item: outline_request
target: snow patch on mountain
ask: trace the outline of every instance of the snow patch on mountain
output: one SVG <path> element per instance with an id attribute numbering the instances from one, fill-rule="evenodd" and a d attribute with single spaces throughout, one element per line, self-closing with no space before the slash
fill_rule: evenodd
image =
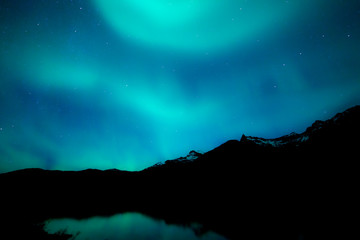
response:
<path id="1" fill-rule="evenodd" d="M 245 141 L 254 143 L 255 144 L 262 146 L 275 147 L 280 147 L 288 145 L 298 145 L 301 143 L 309 140 L 309 136 L 307 134 L 303 134 L 291 133 L 291 134 L 283 136 L 283 137 L 271 139 L 267 139 L 258 137 L 247 136 L 243 135 L 241 139 L 242 142 L 246 142 Z"/>

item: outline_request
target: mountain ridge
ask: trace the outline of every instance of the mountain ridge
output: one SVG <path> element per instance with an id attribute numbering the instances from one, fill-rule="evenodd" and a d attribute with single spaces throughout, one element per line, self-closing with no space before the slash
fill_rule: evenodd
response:
<path id="1" fill-rule="evenodd" d="M 100 215 L 110 215 L 123 212 L 139 212 L 170 223 L 188 225 L 194 222 L 200 223 L 204 228 L 214 231 L 230 239 L 262 239 L 266 238 L 289 239 L 333 239 L 337 237 L 346 238 L 343 234 L 352 233 L 356 230 L 355 224 L 348 215 L 356 215 L 355 209 L 359 201 L 356 193 L 359 169 L 356 157 L 358 153 L 360 129 L 360 106 L 355 106 L 325 121 L 316 121 L 302 133 L 294 133 L 273 139 L 260 138 L 243 135 L 240 140 L 230 140 L 208 152 L 202 154 L 192 151 L 187 156 L 157 164 L 138 172 L 121 171 L 116 169 L 104 170 L 89 169 L 81 171 L 51 171 L 39 169 L 28 169 L 0 174 L 2 201 L 0 219 L 4 227 L 0 236 L 5 239 L 25 239 L 32 235 L 37 239 L 67 239 L 56 236 L 50 236 L 43 233 L 37 227 L 50 218 L 84 218 Z"/>
<path id="2" fill-rule="evenodd" d="M 360 125 L 360 115 L 360 105 L 356 105 L 340 113 L 338 113 L 331 118 L 324 121 L 320 120 L 316 120 L 311 126 L 307 127 L 305 131 L 301 133 L 292 132 L 289 134 L 275 138 L 266 138 L 251 136 L 247 136 L 243 134 L 240 140 L 232 139 L 205 153 L 200 153 L 192 149 L 187 156 L 165 161 L 166 162 L 159 162 L 142 170 L 136 171 L 131 171 L 116 169 L 99 170 L 97 169 L 86 169 L 78 171 L 74 170 L 65 172 L 84 172 L 94 170 L 107 172 L 107 171 L 130 172 L 141 172 L 168 164 L 183 163 L 188 163 L 210 153 L 215 150 L 221 148 L 226 145 L 252 144 L 267 148 L 274 148 L 295 147 L 297 148 L 309 141 L 314 140 L 311 138 L 319 138 L 319 131 L 330 129 L 332 132 L 336 126 L 340 126 L 348 132 L 349 128 L 344 128 L 342 125 L 350 123 L 351 126 Z M 27 169 L 20 169 L 11 172 L 18 172 L 35 170 L 41 168 L 29 168 Z M 359 131 L 359 126 L 353 129 L 355 131 Z M 52 171 L 62 171 L 60 170 L 49 170 Z M 2 173 L 1 175 L 7 173 Z"/>
<path id="3" fill-rule="evenodd" d="M 262 151 L 263 155 L 272 152 L 282 153 L 295 152 L 304 155 L 314 153 L 319 154 L 323 150 L 324 158 L 332 156 L 332 153 L 335 149 L 337 152 L 344 151 L 350 151 L 359 144 L 351 138 L 352 134 L 360 133 L 360 105 L 358 105 L 337 114 L 328 120 L 323 121 L 317 120 L 302 133 L 297 133 L 293 132 L 283 136 L 275 138 L 265 138 L 242 135 L 241 140 L 230 140 L 211 150 L 202 154 L 192 150 L 187 157 L 182 157 L 172 160 L 168 160 L 163 163 L 158 163 L 148 168 L 151 169 L 172 165 L 190 163 L 188 156 L 192 155 L 196 155 L 195 161 L 212 158 L 213 153 L 218 158 L 222 157 L 215 152 L 223 152 L 225 158 L 234 158 L 230 155 L 238 156 L 241 155 L 239 151 L 243 151 L 243 154 L 251 154 L 251 151 Z"/>

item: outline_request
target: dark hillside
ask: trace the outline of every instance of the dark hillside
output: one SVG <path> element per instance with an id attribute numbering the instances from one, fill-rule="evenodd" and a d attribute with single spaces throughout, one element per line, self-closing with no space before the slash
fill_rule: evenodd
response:
<path id="1" fill-rule="evenodd" d="M 359 179 L 358 156 L 360 129 L 360 107 L 356 106 L 326 121 L 317 121 L 303 133 L 294 133 L 275 139 L 244 136 L 239 140 L 232 140 L 202 155 L 192 150 L 188 156 L 158 164 L 139 172 L 87 170 L 78 172 L 48 171 L 37 169 L 27 169 L 0 175 L 1 191 L 1 215 L 4 239 L 25 239 L 32 235 L 40 239 L 63 239 L 69 236 L 50 236 L 42 233 L 38 224 L 47 219 L 61 217 L 83 218 L 98 215 L 110 215 L 121 212 L 139 212 L 174 223 L 185 225 L 196 222 L 203 226 L 200 233 L 211 229 L 231 239 L 273 239 L 326 239 L 333 238 L 348 239 L 347 235 L 355 234 L 357 229 L 354 221 L 358 202 L 357 192 Z"/>

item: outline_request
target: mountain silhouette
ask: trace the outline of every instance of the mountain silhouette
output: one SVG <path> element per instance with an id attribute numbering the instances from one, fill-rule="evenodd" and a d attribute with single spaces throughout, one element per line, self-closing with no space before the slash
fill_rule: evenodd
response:
<path id="1" fill-rule="evenodd" d="M 268 139 L 243 135 L 240 140 L 231 140 L 210 151 L 202 154 L 192 150 L 188 156 L 166 161 L 137 172 L 132 172 L 116 170 L 50 171 L 39 169 L 25 169 L 0 175 L 1 191 L 1 239 L 66 239 L 71 237 L 65 234 L 49 235 L 42 231 L 41 223 L 50 218 L 70 217 L 75 218 L 83 218 L 100 215 L 111 215 L 123 212 L 139 212 L 172 223 L 189 226 L 195 222 L 202 225 L 201 231 L 196 230 L 199 235 L 210 229 L 230 239 L 262 239 L 266 238 L 287 239 L 329 239 L 337 238 L 346 239 L 358 230 L 353 217 L 357 217 L 358 196 L 358 153 L 360 130 L 360 106 L 355 106 L 325 121 L 317 121 L 301 133 L 292 133 L 279 138 Z"/>

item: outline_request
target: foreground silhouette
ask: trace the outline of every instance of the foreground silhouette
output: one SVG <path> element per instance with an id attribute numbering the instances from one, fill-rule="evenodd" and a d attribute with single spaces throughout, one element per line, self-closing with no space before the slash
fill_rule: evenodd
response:
<path id="1" fill-rule="evenodd" d="M 104 216 L 124 212 L 139 212 L 172 223 L 186 225 L 196 222 L 202 225 L 201 229 L 196 229 L 198 235 L 210 229 L 230 239 L 346 239 L 351 235 L 356 234 L 357 226 L 354 220 L 357 215 L 358 197 L 358 154 L 360 130 L 360 105 L 345 111 L 326 121 L 317 121 L 302 134 L 293 133 L 276 139 L 266 139 L 246 136 L 242 136 L 241 140 L 232 140 L 204 154 L 191 151 L 188 156 L 158 164 L 138 172 L 131 172 L 115 170 L 100 171 L 96 170 L 74 171 L 49 171 L 38 169 L 26 169 L 0 175 L 1 193 L 1 239 L 67 239 L 71 237 L 65 234 L 49 235 L 42 231 L 42 224 L 46 219 L 63 217 L 82 218 L 100 215 Z"/>

